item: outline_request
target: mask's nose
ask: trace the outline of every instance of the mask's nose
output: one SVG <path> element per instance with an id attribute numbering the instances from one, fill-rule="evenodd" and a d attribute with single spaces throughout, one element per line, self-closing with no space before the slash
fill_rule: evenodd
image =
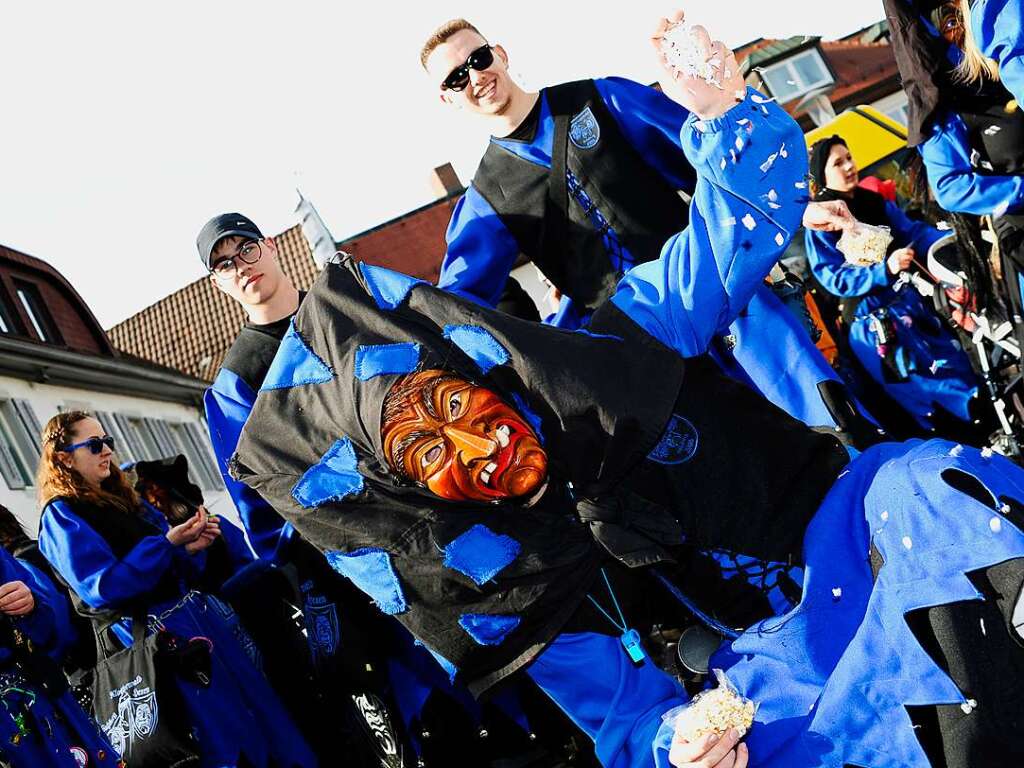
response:
<path id="1" fill-rule="evenodd" d="M 452 443 L 463 464 L 468 464 L 475 459 L 486 458 L 494 454 L 497 448 L 496 442 L 482 435 L 470 432 L 449 424 L 442 427 L 442 432 Z"/>

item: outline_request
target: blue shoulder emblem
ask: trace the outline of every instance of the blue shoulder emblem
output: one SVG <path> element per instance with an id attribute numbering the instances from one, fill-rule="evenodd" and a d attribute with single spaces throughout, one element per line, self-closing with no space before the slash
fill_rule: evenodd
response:
<path id="1" fill-rule="evenodd" d="M 588 150 L 594 148 L 600 140 L 600 127 L 589 105 L 581 112 L 572 118 L 569 129 L 569 138 L 576 147 L 583 150 Z"/>
<path id="2" fill-rule="evenodd" d="M 697 431 L 690 421 L 678 415 L 673 415 L 658 443 L 647 457 L 654 462 L 669 465 L 675 465 L 687 462 L 695 455 L 699 442 L 699 436 Z"/>

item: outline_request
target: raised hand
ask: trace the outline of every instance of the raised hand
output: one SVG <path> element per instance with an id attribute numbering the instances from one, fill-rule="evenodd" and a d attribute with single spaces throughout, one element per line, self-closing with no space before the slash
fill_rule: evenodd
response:
<path id="1" fill-rule="evenodd" d="M 198 512 L 186 521 L 169 529 L 166 534 L 166 537 L 170 543 L 176 546 L 186 545 L 196 541 L 206 528 L 207 524 L 207 516 L 205 510 L 201 508 Z"/>
<path id="2" fill-rule="evenodd" d="M 657 51 L 661 72 L 660 83 L 664 93 L 702 119 L 711 119 L 722 115 L 745 97 L 746 86 L 733 52 L 721 41 L 713 40 L 706 29 L 701 26 L 685 28 L 683 11 L 678 11 L 670 17 L 660 19 L 650 41 Z"/>
<path id="3" fill-rule="evenodd" d="M 856 222 L 846 203 L 840 200 L 813 202 L 808 204 L 805 210 L 803 220 L 803 226 L 808 229 L 829 232 L 835 232 L 850 227 Z"/>

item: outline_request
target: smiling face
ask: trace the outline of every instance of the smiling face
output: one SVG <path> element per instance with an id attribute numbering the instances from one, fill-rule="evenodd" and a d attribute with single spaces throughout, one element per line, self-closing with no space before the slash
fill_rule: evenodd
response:
<path id="1" fill-rule="evenodd" d="M 825 168 L 825 177 L 826 187 L 835 191 L 843 193 L 853 192 L 859 182 L 859 171 L 848 148 L 841 144 L 836 144 L 831 149 Z"/>
<path id="2" fill-rule="evenodd" d="M 57 455 L 64 465 L 76 470 L 89 485 L 97 487 L 110 476 L 114 452 L 104 443 L 98 454 L 93 454 L 88 446 L 83 446 L 69 452 L 60 450 Z M 89 417 L 76 422 L 70 432 L 69 445 L 86 441 L 93 437 L 100 438 L 106 436 L 106 432 L 97 420 Z"/>
<path id="3" fill-rule="evenodd" d="M 424 486 L 441 498 L 457 501 L 488 501 L 529 495 L 540 488 L 547 476 L 547 458 L 535 433 L 520 415 L 491 391 L 442 370 L 427 370 L 406 376 L 396 382 L 385 404 L 381 430 L 385 454 L 393 471 Z"/>
<path id="4" fill-rule="evenodd" d="M 507 52 L 499 45 L 492 46 L 493 62 L 483 72 L 469 67 L 469 84 L 461 91 L 441 89 L 441 83 L 457 68 L 462 67 L 473 52 L 486 45 L 484 38 L 474 30 L 464 29 L 455 33 L 431 52 L 425 63 L 425 68 L 444 102 L 464 109 L 472 113 L 485 116 L 496 116 L 504 114 L 512 103 L 516 87 L 507 70 L 508 61 Z"/>

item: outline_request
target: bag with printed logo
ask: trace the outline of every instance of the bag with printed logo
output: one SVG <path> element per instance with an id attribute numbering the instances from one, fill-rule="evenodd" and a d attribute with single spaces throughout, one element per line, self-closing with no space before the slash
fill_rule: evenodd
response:
<path id="1" fill-rule="evenodd" d="M 92 715 L 113 746 L 131 768 L 184 768 L 199 764 L 198 746 L 192 737 L 181 699 L 171 672 L 161 670 L 162 645 L 159 633 L 146 637 L 146 617 L 136 617 L 132 622 L 132 646 L 113 652 L 109 646 L 109 625 L 95 624 L 98 663 L 91 673 Z"/>

